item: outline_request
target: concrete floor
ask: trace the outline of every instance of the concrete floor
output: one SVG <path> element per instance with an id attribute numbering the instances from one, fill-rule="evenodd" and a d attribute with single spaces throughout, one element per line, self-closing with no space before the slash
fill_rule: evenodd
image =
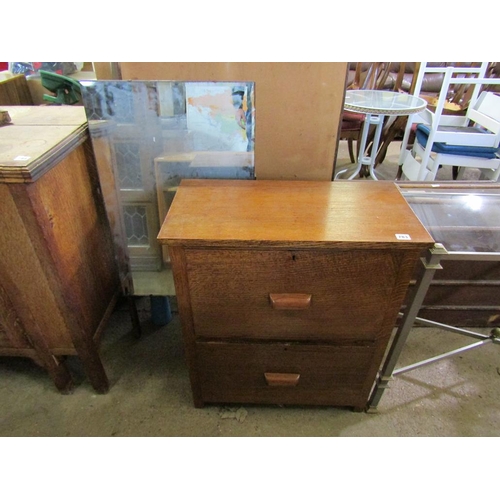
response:
<path id="1" fill-rule="evenodd" d="M 384 180 L 395 180 L 398 171 L 399 160 L 401 141 L 393 141 L 390 145 L 383 163 L 376 168 L 377 176 Z M 347 168 L 354 169 L 355 165 L 350 162 L 347 145 L 347 141 L 340 141 L 335 173 Z M 437 171 L 436 180 L 452 180 L 452 169 L 448 166 L 443 166 Z M 480 169 L 468 168 L 464 171 L 463 180 L 474 181 L 479 180 Z M 361 178 L 358 177 L 352 180 L 373 180 L 369 178 Z M 348 177 L 349 174 L 344 174 L 343 178 Z"/>
<path id="2" fill-rule="evenodd" d="M 354 412 L 343 408 L 259 406 L 208 406 L 200 410 L 193 408 L 177 313 L 168 325 L 159 327 L 151 323 L 148 297 L 137 299 L 143 331 L 141 339 L 134 339 L 127 307 L 124 303 L 119 303 L 104 333 L 101 345 L 102 359 L 111 384 L 109 394 L 97 396 L 83 375 L 77 359 L 71 359 L 70 365 L 77 376 L 74 392 L 69 395 L 59 395 L 47 375 L 29 360 L 18 358 L 0 358 L 0 436 L 367 436 L 500 436 L 500 346 L 489 345 L 396 377 L 385 392 L 375 414 Z M 414 328 L 398 364 L 403 366 L 469 343 L 470 339 L 449 333 L 427 328 Z M 386 169 L 396 171 L 394 164 L 388 164 Z"/>
<path id="3" fill-rule="evenodd" d="M 376 414 L 356 413 L 344 408 L 214 405 L 199 409 L 193 408 L 187 369 L 184 358 L 178 314 L 167 326 L 157 327 L 151 321 L 147 298 L 140 298 L 138 302 L 143 331 L 141 339 L 133 339 L 128 311 L 124 303 L 118 306 L 112 316 L 104 335 L 101 346 L 102 357 L 112 387 L 107 395 L 97 395 L 83 375 L 77 361 L 72 359 L 70 365 L 77 377 L 75 389 L 71 395 L 59 395 L 47 375 L 29 360 L 18 358 L 0 358 L 0 436 L 367 436 L 500 436 L 500 346 L 489 345 L 396 377 L 384 393 Z M 401 366 L 453 349 L 469 342 L 467 338 L 428 328 L 414 328 L 400 359 Z"/>

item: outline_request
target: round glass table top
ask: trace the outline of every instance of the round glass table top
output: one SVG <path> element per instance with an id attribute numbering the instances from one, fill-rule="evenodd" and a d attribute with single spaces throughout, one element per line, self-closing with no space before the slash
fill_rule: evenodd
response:
<path id="1" fill-rule="evenodd" d="M 350 90 L 346 92 L 344 107 L 347 110 L 360 113 L 371 114 L 394 115 L 407 115 L 417 113 L 425 109 L 428 103 L 423 99 L 409 94 L 388 91 L 366 90 Z"/>

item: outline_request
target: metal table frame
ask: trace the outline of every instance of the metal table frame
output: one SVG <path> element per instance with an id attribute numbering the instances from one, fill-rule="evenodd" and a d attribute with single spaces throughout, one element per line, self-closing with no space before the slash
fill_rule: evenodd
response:
<path id="1" fill-rule="evenodd" d="M 359 149 L 356 169 L 346 178 L 351 181 L 360 173 L 363 166 L 368 167 L 368 175 L 374 180 L 379 180 L 375 173 L 375 164 L 385 119 L 386 116 L 407 116 L 413 114 L 419 113 L 425 109 L 427 105 L 426 101 L 420 97 L 409 94 L 402 94 L 398 92 L 360 89 L 358 90 L 349 90 L 346 92 L 346 98 L 343 109 L 365 115 Z M 368 101 L 364 104 L 348 101 L 347 97 L 358 95 L 371 97 L 379 95 L 388 96 L 397 101 L 404 96 L 410 101 L 405 105 L 393 106 L 377 104 L 376 99 L 372 102 Z M 365 155 L 369 130 L 371 125 L 375 125 L 376 127 L 370 155 Z M 348 172 L 351 168 L 345 168 L 335 174 L 335 179 L 342 179 L 342 175 Z"/>
<path id="2" fill-rule="evenodd" d="M 442 269 L 441 262 L 445 260 L 474 261 L 500 261 L 500 253 L 492 252 L 448 252 L 442 244 L 436 243 L 421 260 L 422 264 L 409 305 L 402 314 L 402 318 L 382 368 L 378 376 L 367 407 L 367 412 L 375 412 L 385 390 L 393 377 L 415 369 L 490 343 L 500 344 L 500 328 L 493 328 L 489 336 L 469 330 L 421 318 L 417 316 L 436 271 Z M 462 347 L 410 365 L 396 369 L 396 365 L 412 328 L 416 322 L 425 326 L 429 326 L 467 336 L 477 341 Z"/>

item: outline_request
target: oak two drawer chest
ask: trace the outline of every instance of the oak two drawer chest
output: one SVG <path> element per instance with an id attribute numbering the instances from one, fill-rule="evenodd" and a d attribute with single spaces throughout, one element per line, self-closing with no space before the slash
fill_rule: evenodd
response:
<path id="1" fill-rule="evenodd" d="M 206 403 L 249 403 L 346 406 L 362 411 L 366 406 L 415 266 L 423 250 L 433 245 L 432 240 L 393 182 L 249 181 L 201 180 L 182 181 L 157 238 L 167 247 L 171 260 L 195 407 L 202 407 Z"/>

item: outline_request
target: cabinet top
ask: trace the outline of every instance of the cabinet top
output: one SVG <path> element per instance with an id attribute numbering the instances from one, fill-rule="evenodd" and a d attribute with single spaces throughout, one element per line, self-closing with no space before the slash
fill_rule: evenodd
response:
<path id="1" fill-rule="evenodd" d="M 85 110 L 83 106 L 69 106 L 51 105 L 29 106 L 5 106 L 1 105 L 0 109 L 8 111 L 13 125 L 23 126 L 44 125 L 62 126 L 81 125 L 87 121 Z"/>
<path id="2" fill-rule="evenodd" d="M 353 247 L 427 248 L 433 245 L 433 240 L 409 206 L 395 183 L 387 181 L 372 182 L 366 181 L 295 181 L 189 180 L 182 181 L 158 236 L 159 242 L 170 245 L 209 246 L 253 246 L 330 248 Z"/>
<path id="3" fill-rule="evenodd" d="M 54 166 L 64 157 L 86 139 L 88 133 L 86 117 L 82 107 L 62 106 L 14 106 L 2 106 L 0 109 L 8 111 L 11 118 L 11 123 L 0 128 L 0 182 L 9 183 L 26 183 L 33 182 Z"/>

